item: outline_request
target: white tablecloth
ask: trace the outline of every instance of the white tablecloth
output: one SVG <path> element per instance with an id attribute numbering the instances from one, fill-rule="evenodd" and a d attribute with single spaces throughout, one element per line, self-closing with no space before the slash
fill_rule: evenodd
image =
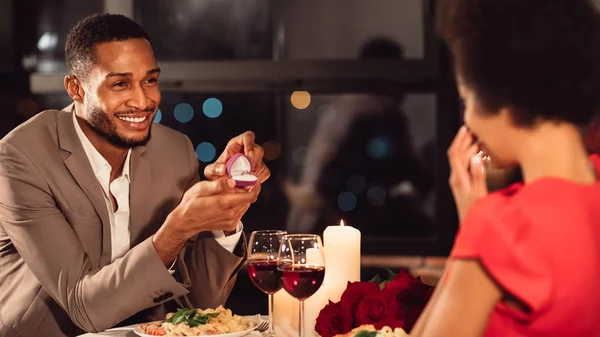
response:
<path id="1" fill-rule="evenodd" d="M 133 326 L 124 327 L 112 329 L 99 333 L 87 333 L 77 337 L 99 337 L 103 336 L 122 337 L 140 337 L 135 333 L 133 331 Z M 276 326 L 276 333 L 278 337 L 297 337 L 299 332 L 295 329 L 290 326 Z M 249 337 L 262 337 L 262 334 L 257 332 L 253 332 L 246 336 Z"/>

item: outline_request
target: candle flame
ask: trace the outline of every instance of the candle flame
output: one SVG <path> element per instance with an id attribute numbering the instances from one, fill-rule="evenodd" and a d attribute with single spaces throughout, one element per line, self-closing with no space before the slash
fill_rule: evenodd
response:
<path id="1" fill-rule="evenodd" d="M 340 226 L 345 226 L 343 219 L 340 221 Z"/>

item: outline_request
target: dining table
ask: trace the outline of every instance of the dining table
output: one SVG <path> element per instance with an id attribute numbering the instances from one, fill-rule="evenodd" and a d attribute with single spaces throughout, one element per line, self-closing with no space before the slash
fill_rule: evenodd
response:
<path id="1" fill-rule="evenodd" d="M 107 330 L 102 332 L 92 333 L 88 333 L 77 336 L 79 337 L 108 337 L 106 336 L 115 337 L 139 337 L 134 331 L 135 325 L 130 326 L 126 326 Z M 276 332 L 278 337 L 298 337 L 298 330 L 288 325 L 281 325 L 283 326 L 275 325 Z M 264 337 L 263 333 L 254 331 L 245 336 L 247 337 Z M 311 335 L 307 333 L 306 336 L 308 337 Z"/>

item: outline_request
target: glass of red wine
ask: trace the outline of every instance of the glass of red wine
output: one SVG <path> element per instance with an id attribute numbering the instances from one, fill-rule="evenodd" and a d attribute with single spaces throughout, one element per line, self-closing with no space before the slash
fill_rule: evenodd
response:
<path id="1" fill-rule="evenodd" d="M 287 232 L 279 230 L 265 230 L 261 231 L 254 231 L 250 236 L 248 248 L 248 257 L 247 266 L 249 277 L 256 287 L 268 295 L 269 325 L 268 336 L 275 336 L 274 322 L 273 320 L 274 314 L 273 307 L 274 299 L 273 294 L 282 289 L 281 278 L 281 273 L 278 269 L 278 255 L 282 239 Z"/>
<path id="2" fill-rule="evenodd" d="M 325 261 L 321 239 L 318 235 L 308 234 L 291 234 L 283 237 L 279 252 L 278 270 L 281 272 L 281 276 L 283 288 L 292 296 L 299 300 L 299 336 L 304 337 L 304 301 L 315 293 L 321 286 L 323 282 L 325 273 Z"/>

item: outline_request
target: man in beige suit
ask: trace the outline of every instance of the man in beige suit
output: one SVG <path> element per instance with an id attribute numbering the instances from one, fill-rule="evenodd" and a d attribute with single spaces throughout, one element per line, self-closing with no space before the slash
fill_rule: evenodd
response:
<path id="1" fill-rule="evenodd" d="M 83 19 L 71 32 L 65 48 L 69 75 L 65 79 L 65 89 L 75 103 L 66 109 L 44 111 L 17 128 L 0 141 L 0 336 L 73 336 L 86 331 L 101 331 L 133 317 L 137 320 L 161 319 L 165 313 L 180 306 L 208 308 L 223 304 L 234 284 L 236 275 L 244 260 L 245 246 L 241 231 L 241 217 L 258 196 L 260 184 L 250 189 L 236 189 L 232 180 L 224 177 L 224 162 L 234 153 L 243 152 L 251 157 L 261 182 L 268 178 L 269 171 L 262 162 L 262 149 L 254 144 L 254 135 L 250 132 L 232 139 L 219 159 L 204 172 L 209 180 L 199 182 L 198 163 L 191 142 L 183 134 L 151 123 L 160 101 L 158 82 L 160 73 L 150 41 L 141 27 L 123 16 L 104 14 Z"/>

